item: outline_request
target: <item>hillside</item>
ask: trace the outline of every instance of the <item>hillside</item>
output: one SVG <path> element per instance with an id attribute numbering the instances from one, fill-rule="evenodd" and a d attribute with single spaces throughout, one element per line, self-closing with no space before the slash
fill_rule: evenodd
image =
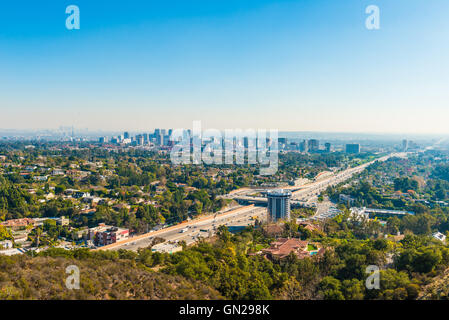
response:
<path id="1" fill-rule="evenodd" d="M 449 269 L 446 269 L 443 274 L 433 279 L 431 283 L 423 287 L 417 300 L 449 300 Z"/>
<path id="2" fill-rule="evenodd" d="M 0 255 L 0 299 L 90 299 L 147 299 L 158 300 L 163 299 L 167 300 L 182 299 L 221 299 L 220 293 L 198 282 L 188 280 L 179 276 L 171 276 L 139 268 L 130 261 L 112 261 L 87 258 L 79 260 L 61 257 L 38 257 L 18 256 L 8 257 Z M 70 275 L 65 273 L 66 267 L 70 265 L 77 265 L 80 270 L 80 290 L 68 290 L 65 285 L 66 278 Z"/>

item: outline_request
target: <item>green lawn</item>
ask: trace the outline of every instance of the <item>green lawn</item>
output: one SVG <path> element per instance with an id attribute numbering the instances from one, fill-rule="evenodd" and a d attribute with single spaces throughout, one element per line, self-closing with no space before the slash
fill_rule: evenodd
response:
<path id="1" fill-rule="evenodd" d="M 256 247 L 256 251 L 260 251 L 261 250 L 268 247 L 267 245 L 259 244 L 258 244 L 254 247 Z"/>

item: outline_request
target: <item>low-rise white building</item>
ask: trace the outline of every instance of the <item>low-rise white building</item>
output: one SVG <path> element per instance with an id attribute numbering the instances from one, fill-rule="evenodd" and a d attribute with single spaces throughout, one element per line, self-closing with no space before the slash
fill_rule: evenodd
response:
<path id="1" fill-rule="evenodd" d="M 434 232 L 432 236 L 436 239 L 443 242 L 446 240 L 446 236 L 443 234 L 439 232 Z"/>
<path id="2" fill-rule="evenodd" d="M 152 246 L 151 250 L 154 252 L 167 253 L 171 254 L 175 252 L 182 251 L 182 246 L 180 246 L 180 245 L 167 242 L 163 242 L 165 243 L 162 243 Z"/>
<path id="3" fill-rule="evenodd" d="M 13 242 L 10 240 L 3 240 L 5 241 L 0 241 L 0 250 L 10 249 L 13 248 Z"/>
<path id="4" fill-rule="evenodd" d="M 48 176 L 35 176 L 32 178 L 36 181 L 46 181 L 48 180 Z"/>

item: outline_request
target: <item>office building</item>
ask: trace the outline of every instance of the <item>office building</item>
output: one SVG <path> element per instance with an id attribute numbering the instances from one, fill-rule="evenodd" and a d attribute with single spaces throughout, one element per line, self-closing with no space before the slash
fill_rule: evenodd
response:
<path id="1" fill-rule="evenodd" d="M 162 144 L 163 146 L 167 146 L 169 145 L 170 137 L 169 135 L 163 135 L 162 140 Z"/>
<path id="2" fill-rule="evenodd" d="M 402 142 L 402 149 L 404 152 L 407 151 L 408 147 L 408 140 L 404 139 Z"/>
<path id="3" fill-rule="evenodd" d="M 156 134 L 156 144 L 160 146 L 162 146 L 164 141 L 164 137 L 162 133 L 158 132 L 160 133 Z"/>
<path id="4" fill-rule="evenodd" d="M 125 139 L 129 139 L 130 135 L 129 137 L 129 132 L 124 132 L 123 138 Z"/>
<path id="5" fill-rule="evenodd" d="M 278 142 L 279 144 L 283 144 L 286 145 L 288 140 L 286 139 L 288 138 L 278 138 Z"/>
<path id="6" fill-rule="evenodd" d="M 295 142 L 292 142 L 288 144 L 287 149 L 288 150 L 295 150 L 295 151 L 299 150 L 299 144 Z"/>
<path id="7" fill-rule="evenodd" d="M 160 143 L 161 139 L 161 129 L 155 129 L 154 133 L 153 133 L 152 137 L 156 143 Z"/>
<path id="8" fill-rule="evenodd" d="M 360 144 L 346 144 L 346 153 L 357 154 L 355 153 L 360 153 Z"/>
<path id="9" fill-rule="evenodd" d="M 140 134 L 136 136 L 136 141 L 137 145 L 141 146 L 142 145 L 144 144 L 144 136 Z"/>
<path id="10" fill-rule="evenodd" d="M 308 142 L 308 150 L 311 152 L 315 152 L 319 150 L 319 141 L 315 139 L 310 139 Z"/>
<path id="11" fill-rule="evenodd" d="M 248 137 L 244 137 L 243 140 L 243 145 L 245 149 L 248 149 L 249 145 L 249 139 Z"/>
<path id="12" fill-rule="evenodd" d="M 87 234 L 88 240 L 91 240 L 97 246 L 102 246 L 112 244 L 122 240 L 128 239 L 129 235 L 129 230 L 127 229 L 110 226 L 105 225 L 104 223 L 99 223 L 98 227 L 90 228 Z"/>
<path id="13" fill-rule="evenodd" d="M 267 192 L 268 204 L 268 221 L 277 221 L 281 219 L 288 220 L 290 219 L 290 206 L 291 192 L 287 190 L 273 190 Z"/>
<path id="14" fill-rule="evenodd" d="M 331 151 L 331 144 L 329 143 L 325 143 L 325 152 L 330 153 Z"/>
<path id="15" fill-rule="evenodd" d="M 303 140 L 299 145 L 299 150 L 302 152 L 308 152 L 308 142 L 307 140 Z"/>

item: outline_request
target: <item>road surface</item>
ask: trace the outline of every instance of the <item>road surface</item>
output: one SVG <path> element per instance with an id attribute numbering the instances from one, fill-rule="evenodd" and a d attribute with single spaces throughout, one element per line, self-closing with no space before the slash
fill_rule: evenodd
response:
<path id="1" fill-rule="evenodd" d="M 185 235 L 181 234 L 181 230 L 186 228 L 199 229 L 208 228 L 212 232 L 213 226 L 217 227 L 221 225 L 228 225 L 236 223 L 245 218 L 249 220 L 250 217 L 255 216 L 262 217 L 264 212 L 266 213 L 266 208 L 256 207 L 254 205 L 250 205 L 231 210 L 223 213 L 201 217 L 193 220 L 156 231 L 152 231 L 148 233 L 130 238 L 113 244 L 93 249 L 96 250 L 127 249 L 136 249 L 140 247 L 146 247 L 150 243 L 152 238 L 158 237 L 165 238 L 172 238 L 176 234 L 183 235 L 178 238 L 181 239 L 185 236 L 191 235 L 190 233 Z M 204 236 L 208 233 L 207 231 Z"/>

